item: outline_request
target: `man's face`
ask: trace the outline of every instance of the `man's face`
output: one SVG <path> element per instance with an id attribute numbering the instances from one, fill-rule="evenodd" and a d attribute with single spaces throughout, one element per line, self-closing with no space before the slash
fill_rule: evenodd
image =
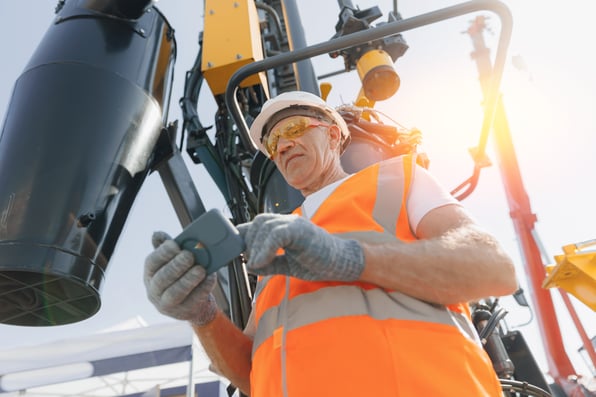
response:
<path id="1" fill-rule="evenodd" d="M 265 142 L 269 137 L 270 155 L 273 151 L 273 160 L 288 183 L 298 190 L 303 190 L 316 185 L 322 180 L 333 164 L 333 160 L 336 155 L 329 133 L 332 128 L 338 127 L 310 117 L 300 116 L 303 120 L 297 120 L 295 116 L 282 120 L 273 126 L 265 138 Z"/>

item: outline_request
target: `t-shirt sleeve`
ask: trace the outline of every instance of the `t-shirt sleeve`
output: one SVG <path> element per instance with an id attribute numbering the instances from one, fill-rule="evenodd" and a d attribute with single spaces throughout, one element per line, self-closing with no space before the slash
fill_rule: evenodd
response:
<path id="1" fill-rule="evenodd" d="M 436 178 L 421 166 L 416 165 L 414 169 L 414 173 L 410 190 L 407 200 L 406 207 L 410 224 L 411 230 L 415 232 L 421 219 L 429 212 L 434 209 L 443 206 L 451 204 L 460 204 L 458 200 L 454 198 L 444 186 L 440 184 Z"/>

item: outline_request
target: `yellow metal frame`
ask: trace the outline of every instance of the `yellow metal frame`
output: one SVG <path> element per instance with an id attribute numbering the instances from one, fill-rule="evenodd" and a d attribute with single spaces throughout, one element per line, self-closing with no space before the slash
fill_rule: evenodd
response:
<path id="1" fill-rule="evenodd" d="M 586 251 L 581 251 L 589 247 L 596 246 L 596 239 L 581 243 L 567 245 L 563 247 L 564 254 L 555 256 L 556 265 L 548 265 L 546 268 L 547 276 L 544 281 L 542 286 L 545 288 L 561 288 L 581 301 L 596 312 L 596 250 Z"/>
<path id="2" fill-rule="evenodd" d="M 205 10 L 201 69 L 211 90 L 214 95 L 224 94 L 230 77 L 242 66 L 263 59 L 263 52 L 260 31 L 259 18 L 255 4 L 253 0 L 205 0 Z M 239 86 L 246 87 L 261 84 L 267 92 L 266 74 L 262 72 L 245 79 Z"/>

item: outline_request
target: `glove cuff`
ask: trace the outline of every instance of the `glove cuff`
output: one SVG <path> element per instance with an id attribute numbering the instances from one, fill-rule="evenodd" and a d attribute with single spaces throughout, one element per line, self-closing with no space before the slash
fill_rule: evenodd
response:
<path id="1" fill-rule="evenodd" d="M 340 255 L 341 257 L 339 270 L 340 276 L 340 281 L 357 281 L 363 272 L 365 263 L 364 252 L 359 242 L 355 240 L 345 240 Z"/>
<path id="2" fill-rule="evenodd" d="M 200 305 L 196 314 L 193 318 L 189 319 L 190 323 L 195 326 L 202 326 L 206 325 L 214 320 L 216 316 L 218 309 L 217 305 L 214 298 L 213 294 L 209 294 L 206 301 Z"/>

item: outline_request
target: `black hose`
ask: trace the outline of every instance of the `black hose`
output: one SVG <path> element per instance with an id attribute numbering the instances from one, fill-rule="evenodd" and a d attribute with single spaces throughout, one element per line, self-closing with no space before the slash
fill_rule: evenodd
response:
<path id="1" fill-rule="evenodd" d="M 179 150 L 182 150 L 185 135 L 185 131 L 188 130 L 195 132 L 202 130 L 203 127 L 199 119 L 197 110 L 199 93 L 204 79 L 201 69 L 202 47 L 198 53 L 191 70 L 186 73 L 186 77 L 183 97 L 180 99 L 179 103 L 183 116 L 183 123 L 180 141 Z"/>

